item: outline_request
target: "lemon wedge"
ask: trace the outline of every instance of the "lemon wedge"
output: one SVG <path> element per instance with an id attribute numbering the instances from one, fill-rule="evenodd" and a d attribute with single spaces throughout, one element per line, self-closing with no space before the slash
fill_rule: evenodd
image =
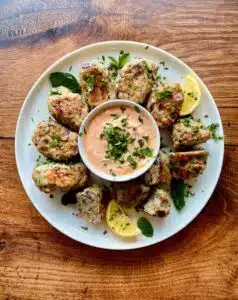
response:
<path id="1" fill-rule="evenodd" d="M 126 238 L 137 236 L 140 232 L 140 231 L 137 227 L 132 221 L 125 213 L 123 209 L 115 200 L 111 200 L 109 204 L 108 205 L 106 215 L 106 220 L 109 227 L 113 232 L 121 237 Z"/>
<path id="2" fill-rule="evenodd" d="M 180 113 L 180 116 L 184 116 L 192 113 L 196 108 L 199 104 L 201 99 L 201 93 L 197 80 L 190 74 L 186 76 L 182 85 L 183 92 L 184 94 L 184 99 Z"/>

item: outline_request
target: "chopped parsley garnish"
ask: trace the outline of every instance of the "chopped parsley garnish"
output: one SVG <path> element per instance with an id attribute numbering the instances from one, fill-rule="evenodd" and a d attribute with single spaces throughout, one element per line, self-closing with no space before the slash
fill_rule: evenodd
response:
<path id="1" fill-rule="evenodd" d="M 143 136 L 143 138 L 147 143 L 149 140 L 149 136 Z"/>
<path id="2" fill-rule="evenodd" d="M 140 113 L 140 111 L 139 107 L 135 106 L 134 107 L 135 111 L 138 113 Z"/>
<path id="3" fill-rule="evenodd" d="M 132 169 L 136 169 L 137 165 L 137 162 L 133 159 L 132 155 L 129 155 L 127 158 L 127 160 L 129 163 Z"/>
<path id="4" fill-rule="evenodd" d="M 31 146 L 31 143 L 28 143 L 28 146 Z"/>
<path id="5" fill-rule="evenodd" d="M 60 141 L 61 141 L 61 140 L 60 136 L 52 136 L 52 139 L 49 146 L 52 148 L 54 148 L 58 146 Z"/>
<path id="6" fill-rule="evenodd" d="M 109 172 L 113 177 L 116 177 L 116 174 L 112 171 L 114 170 L 110 169 Z"/>
<path id="7" fill-rule="evenodd" d="M 81 137 L 85 134 L 83 132 L 79 132 L 79 136 Z"/>
<path id="8" fill-rule="evenodd" d="M 143 118 L 140 116 L 139 115 L 138 120 L 139 122 L 143 124 L 144 122 Z"/>
<path id="9" fill-rule="evenodd" d="M 102 57 L 103 62 L 105 62 L 105 56 L 103 54 Z"/>
<path id="10" fill-rule="evenodd" d="M 127 118 L 123 118 L 121 121 L 122 127 L 126 127 L 128 123 L 128 119 Z"/>
<path id="11" fill-rule="evenodd" d="M 206 118 L 210 117 L 206 114 L 203 116 Z"/>
<path id="12" fill-rule="evenodd" d="M 186 117 L 188 118 L 182 118 L 181 121 L 182 122 L 184 126 L 189 127 L 190 125 L 190 123 L 192 119 L 191 117 Z"/>
<path id="13" fill-rule="evenodd" d="M 133 153 L 133 156 L 141 158 L 152 157 L 153 157 L 153 149 L 152 149 L 148 147 L 143 148 L 141 147 L 142 148 L 137 147 Z"/>
<path id="14" fill-rule="evenodd" d="M 160 63 L 164 68 L 165 65 L 165 61 L 160 61 Z"/>
<path id="15" fill-rule="evenodd" d="M 134 90 L 138 89 L 137 88 L 137 87 L 134 83 L 130 83 L 129 82 L 128 87 L 133 89 Z"/>
<path id="16" fill-rule="evenodd" d="M 145 48 L 146 51 L 149 47 L 148 44 Z"/>
<path id="17" fill-rule="evenodd" d="M 94 87 L 95 82 L 94 84 L 94 78 L 93 77 L 89 75 L 88 77 L 87 75 L 86 81 L 88 86 L 88 90 L 87 88 L 88 92 L 89 92 L 93 91 Z"/>
<path id="18" fill-rule="evenodd" d="M 122 112 L 123 113 L 126 109 L 126 107 L 122 105 L 121 107 L 120 105 L 120 108 Z"/>
<path id="19" fill-rule="evenodd" d="M 164 67 L 164 70 L 168 70 L 169 68 L 168 67 Z"/>
<path id="20" fill-rule="evenodd" d="M 122 156 L 122 155 L 128 151 L 128 147 L 130 138 L 130 134 L 124 130 L 118 127 L 113 127 L 113 125 L 109 123 L 109 124 L 104 127 L 103 133 L 105 138 L 107 142 L 107 148 L 105 156 L 106 159 L 113 159 L 114 161 L 119 160 Z"/>
<path id="21" fill-rule="evenodd" d="M 72 68 L 72 64 L 69 68 L 69 72 L 71 72 Z"/>
<path id="22" fill-rule="evenodd" d="M 31 116 L 31 120 L 34 124 L 36 122 L 34 118 L 32 117 Z"/>
<path id="23" fill-rule="evenodd" d="M 86 231 L 88 230 L 88 227 L 84 226 L 81 226 L 82 229 Z"/>
<path id="24" fill-rule="evenodd" d="M 114 118 L 112 119 L 115 120 L 119 118 L 119 115 L 117 114 L 112 114 L 110 115 Z"/>
<path id="25" fill-rule="evenodd" d="M 157 91 L 155 93 L 156 97 L 160 100 L 165 100 L 172 96 L 172 94 L 171 90 L 167 87 L 162 91 L 161 92 Z"/>
<path id="26" fill-rule="evenodd" d="M 159 74 L 158 76 L 157 74 L 156 79 L 157 82 L 162 80 L 161 76 Z"/>
<path id="27" fill-rule="evenodd" d="M 222 136 L 218 136 L 216 132 L 217 128 L 218 130 L 219 124 L 217 123 L 213 123 L 211 124 L 207 127 L 210 131 L 212 135 L 212 139 L 216 141 L 221 140 L 224 138 Z"/>

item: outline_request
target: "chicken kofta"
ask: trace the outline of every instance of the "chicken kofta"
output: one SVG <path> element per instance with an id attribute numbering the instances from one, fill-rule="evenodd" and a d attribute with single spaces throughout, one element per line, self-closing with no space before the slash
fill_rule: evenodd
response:
<path id="1" fill-rule="evenodd" d="M 135 102 L 141 104 L 145 101 L 147 96 L 151 93 L 153 84 L 154 84 L 158 67 L 155 63 L 145 59 L 138 59 L 133 63 L 127 63 L 121 70 L 119 74 L 118 98 L 119 99 L 127 99 Z"/>
<path id="2" fill-rule="evenodd" d="M 163 217 L 169 214 L 171 206 L 171 199 L 169 193 L 162 189 L 156 188 L 149 198 L 145 205 L 143 210 L 147 213 L 153 216 L 156 216 Z"/>
<path id="3" fill-rule="evenodd" d="M 120 203 L 130 207 L 135 206 L 136 206 L 142 202 L 148 197 L 150 190 L 150 188 L 136 180 L 131 180 L 133 181 L 119 183 L 115 183 L 113 186 L 113 195 L 116 200 Z"/>
<path id="4" fill-rule="evenodd" d="M 170 153 L 170 167 L 172 175 L 173 178 L 185 180 L 197 177 L 205 171 L 208 156 L 208 152 L 204 150 L 197 150 L 193 151 L 183 152 Z"/>
<path id="5" fill-rule="evenodd" d="M 37 126 L 34 132 L 32 137 L 32 141 L 36 147 L 38 151 L 46 157 L 53 160 L 59 161 L 68 160 L 74 157 L 78 154 L 78 133 L 73 132 L 61 125 L 57 123 L 51 118 L 47 121 L 41 121 Z"/>
<path id="6" fill-rule="evenodd" d="M 105 208 L 102 202 L 103 193 L 103 189 L 100 185 L 96 184 L 95 184 L 91 187 L 86 188 L 83 192 L 80 192 L 76 194 L 77 202 L 77 206 L 79 213 L 80 216 L 86 221 L 90 223 L 101 223 L 102 219 L 105 214 Z"/>
<path id="7" fill-rule="evenodd" d="M 146 172 L 145 177 L 145 181 L 146 185 L 150 186 L 160 184 L 169 184 L 171 180 L 171 174 L 169 164 L 169 155 L 166 153 L 160 152 L 159 156 L 158 157 L 152 167 Z"/>
<path id="8" fill-rule="evenodd" d="M 67 191 L 76 189 L 86 186 L 89 176 L 88 171 L 84 164 L 80 163 L 69 165 L 64 164 L 60 163 L 50 163 L 48 164 L 44 164 L 34 168 L 32 173 L 32 177 L 35 183 L 40 190 L 46 193 L 50 193 L 57 190 L 62 191 Z"/>
<path id="9" fill-rule="evenodd" d="M 172 133 L 172 138 L 173 146 L 175 150 L 189 146 L 197 145 L 205 142 L 211 138 L 211 134 L 210 130 L 206 128 L 206 127 L 200 120 L 196 120 L 190 117 L 186 117 L 188 118 L 183 118 L 178 120 L 178 122 L 174 125 Z"/>
<path id="10" fill-rule="evenodd" d="M 87 104 L 81 95 L 76 93 L 71 92 L 70 90 L 62 86 L 56 88 L 52 88 L 49 94 L 48 102 L 48 106 L 50 114 L 60 123 L 64 125 L 74 131 L 78 132 L 83 120 L 88 114 L 88 108 Z"/>
<path id="11" fill-rule="evenodd" d="M 84 98 L 90 107 L 90 109 L 110 99 L 116 99 L 116 86 L 115 82 L 111 77 L 108 69 L 105 68 L 102 64 L 98 63 L 88 63 L 83 65 L 79 75 L 82 92 Z"/>
<path id="12" fill-rule="evenodd" d="M 158 125 L 158 127 L 163 128 L 168 127 L 174 124 L 179 115 L 182 106 L 183 100 L 183 93 L 180 84 L 173 84 L 160 84 L 155 86 L 153 91 L 150 96 L 147 104 L 147 108 L 151 113 Z"/>

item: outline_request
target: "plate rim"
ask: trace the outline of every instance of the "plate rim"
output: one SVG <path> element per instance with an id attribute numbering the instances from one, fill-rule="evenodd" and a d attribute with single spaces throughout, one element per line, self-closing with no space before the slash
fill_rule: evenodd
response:
<path id="1" fill-rule="evenodd" d="M 224 160 L 224 138 L 221 142 L 222 144 L 220 158 L 219 157 L 220 164 L 220 168 L 215 179 L 215 183 L 211 191 L 210 195 L 204 203 L 192 217 L 188 218 L 188 221 L 177 227 L 176 231 L 168 234 L 166 237 L 162 237 L 159 241 L 152 241 L 147 244 L 141 245 L 137 245 L 134 243 L 122 244 L 122 247 L 115 246 L 114 248 L 113 244 L 103 245 L 97 245 L 90 241 L 83 241 L 77 238 L 70 233 L 66 233 L 65 230 L 56 224 L 51 222 L 47 217 L 45 213 L 39 210 L 34 202 L 31 198 L 23 183 L 23 178 L 20 170 L 19 159 L 19 150 L 17 146 L 19 138 L 20 123 L 22 119 L 24 111 L 28 101 L 33 93 L 35 89 L 40 83 L 51 71 L 55 67 L 66 59 L 75 55 L 79 52 L 102 45 L 118 46 L 124 44 L 126 46 L 130 45 L 131 46 L 136 45 L 144 48 L 148 46 L 154 50 L 160 52 L 187 68 L 191 74 L 193 74 L 205 90 L 205 91 L 213 101 L 213 105 L 220 120 L 221 127 L 220 130 L 223 137 L 224 135 L 223 127 L 220 114 L 216 103 L 213 97 L 205 83 L 202 80 L 192 69 L 179 58 L 172 54 L 158 47 L 145 43 L 137 42 L 133 41 L 119 40 L 113 40 L 111 41 L 104 41 L 90 44 L 76 49 L 66 54 L 57 60 L 52 64 L 40 75 L 27 94 L 21 107 L 18 117 L 16 125 L 15 136 L 15 157 L 17 168 L 18 174 L 20 178 L 23 188 L 30 201 L 42 217 L 52 226 L 60 232 L 74 240 L 81 243 L 97 248 L 111 250 L 131 250 L 138 249 L 151 246 L 155 244 L 159 243 L 175 235 L 190 224 L 201 212 L 204 208 L 210 199 L 216 187 L 221 174 L 222 169 Z"/>

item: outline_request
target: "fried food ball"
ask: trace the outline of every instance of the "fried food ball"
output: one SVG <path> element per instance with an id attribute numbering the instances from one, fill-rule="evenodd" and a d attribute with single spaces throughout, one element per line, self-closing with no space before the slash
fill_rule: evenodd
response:
<path id="1" fill-rule="evenodd" d="M 92 186 L 87 188 L 83 191 L 76 194 L 77 202 L 77 206 L 79 213 L 80 216 L 86 221 L 90 223 L 101 223 L 102 219 L 105 214 L 105 208 L 102 202 L 102 198 L 103 192 L 101 185 L 95 184 Z"/>
<path id="2" fill-rule="evenodd" d="M 197 177 L 201 174 L 202 174 L 206 167 L 206 164 L 208 156 L 208 152 L 204 150 L 198 150 L 194 151 L 170 153 L 170 167 L 172 175 L 173 178 L 185 180 Z"/>
<path id="3" fill-rule="evenodd" d="M 115 81 L 111 78 L 108 70 L 102 64 L 96 63 L 88 63 L 83 65 L 79 75 L 80 79 L 81 86 L 84 98 L 90 107 L 90 109 L 98 105 L 111 99 L 116 99 L 116 86 Z"/>
<path id="4" fill-rule="evenodd" d="M 211 134 L 210 130 L 206 128 L 206 127 L 200 120 L 196 120 L 190 117 L 186 117 L 188 118 L 183 118 L 178 120 L 176 124 L 173 126 L 172 137 L 173 146 L 175 150 L 176 150 L 190 146 L 197 145 L 205 142 L 211 138 Z"/>
<path id="5" fill-rule="evenodd" d="M 64 125 L 74 131 L 78 132 L 83 120 L 88 114 L 88 108 L 87 104 L 81 95 L 76 93 L 71 92 L 70 90 L 62 86 L 54 88 L 50 91 L 48 101 L 48 108 L 51 115 L 60 123 Z"/>
<path id="6" fill-rule="evenodd" d="M 136 206 L 146 199 L 148 197 L 150 190 L 150 188 L 136 180 L 132 180 L 132 181 L 120 183 L 115 183 L 113 186 L 113 195 L 114 197 L 119 203 L 124 204 L 131 207 Z"/>
<path id="7" fill-rule="evenodd" d="M 156 64 L 148 60 L 144 59 L 138 59 L 132 63 L 126 63 L 124 67 L 121 70 L 119 74 L 118 98 L 119 99 L 127 99 L 135 102 L 141 104 L 145 102 L 147 96 L 151 93 L 153 84 L 154 84 L 156 75 L 158 68 Z"/>
<path id="8" fill-rule="evenodd" d="M 152 167 L 146 172 L 145 177 L 145 181 L 146 185 L 150 186 L 160 184 L 169 184 L 171 180 L 171 173 L 169 165 L 169 155 L 165 153 L 161 152 L 160 153 L 158 157 Z"/>
<path id="9" fill-rule="evenodd" d="M 32 141 L 36 147 L 39 152 L 48 158 L 54 160 L 59 161 L 68 160 L 77 155 L 78 153 L 78 133 L 73 132 L 61 125 L 57 123 L 51 118 L 47 121 L 41 121 L 37 126 L 34 132 L 32 137 Z"/>
<path id="10" fill-rule="evenodd" d="M 171 206 L 171 199 L 169 194 L 165 190 L 157 188 L 152 194 L 144 206 L 144 211 L 149 214 L 153 216 L 156 216 L 163 217 L 169 214 Z"/>
<path id="11" fill-rule="evenodd" d="M 179 115 L 182 105 L 183 99 L 183 95 L 182 90 L 180 84 L 159 84 L 161 85 L 156 85 L 153 91 L 150 96 L 147 104 L 147 108 L 151 113 L 158 125 L 158 127 L 163 128 L 168 127 L 174 124 Z"/>
<path id="12" fill-rule="evenodd" d="M 69 165 L 64 164 L 60 163 L 50 163 L 48 164 L 44 164 L 34 168 L 32 173 L 32 177 L 37 187 L 42 191 L 46 193 L 50 193 L 57 190 L 62 191 L 67 191 L 80 188 L 86 185 L 89 177 L 88 171 L 84 164 L 80 163 Z"/>

